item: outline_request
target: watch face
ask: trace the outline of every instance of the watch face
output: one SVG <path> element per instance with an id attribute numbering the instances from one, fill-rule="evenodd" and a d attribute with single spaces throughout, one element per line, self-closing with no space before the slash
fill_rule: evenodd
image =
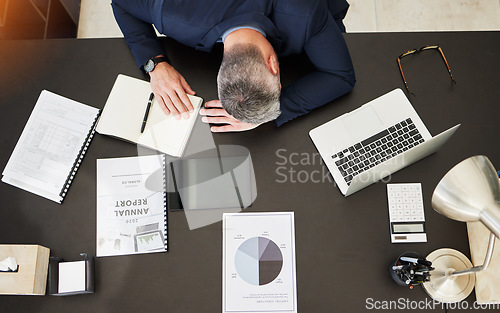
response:
<path id="1" fill-rule="evenodd" d="M 148 73 L 152 71 L 154 69 L 155 65 L 153 61 L 153 60 L 149 59 L 151 60 L 148 60 L 146 64 L 144 66 L 144 70 Z"/>

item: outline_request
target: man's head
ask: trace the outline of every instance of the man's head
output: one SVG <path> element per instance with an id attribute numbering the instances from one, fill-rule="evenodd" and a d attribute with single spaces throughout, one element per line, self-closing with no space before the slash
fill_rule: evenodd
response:
<path id="1" fill-rule="evenodd" d="M 270 61 L 266 60 L 262 52 L 257 45 L 246 43 L 232 46 L 230 49 L 224 51 L 224 55 L 217 79 L 218 85 L 218 95 L 224 109 L 235 118 L 243 122 L 254 124 L 261 124 L 276 119 L 280 114 L 280 104 L 279 102 L 281 90 L 278 66 L 276 57 Z"/>

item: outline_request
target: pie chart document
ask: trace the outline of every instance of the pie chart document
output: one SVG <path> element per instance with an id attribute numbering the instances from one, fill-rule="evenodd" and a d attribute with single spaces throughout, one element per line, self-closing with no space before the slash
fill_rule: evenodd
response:
<path id="1" fill-rule="evenodd" d="M 223 313 L 234 312 L 242 313 L 259 312 L 297 312 L 294 218 L 294 212 L 267 212 L 263 213 L 228 213 L 223 215 Z"/>

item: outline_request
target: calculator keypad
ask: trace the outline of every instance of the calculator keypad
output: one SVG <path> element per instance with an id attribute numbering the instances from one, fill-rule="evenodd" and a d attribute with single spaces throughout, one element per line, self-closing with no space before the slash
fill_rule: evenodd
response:
<path id="1" fill-rule="evenodd" d="M 387 187 L 389 211 L 390 222 L 404 222 L 425 221 L 421 183 L 407 183 L 405 184 L 388 184 Z"/>

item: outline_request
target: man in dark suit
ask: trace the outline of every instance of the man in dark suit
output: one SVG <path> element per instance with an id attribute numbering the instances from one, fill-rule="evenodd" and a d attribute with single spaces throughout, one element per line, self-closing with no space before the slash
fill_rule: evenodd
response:
<path id="1" fill-rule="evenodd" d="M 150 75 L 152 88 L 156 98 L 165 104 L 164 109 L 166 113 L 187 117 L 193 108 L 186 94 L 195 94 L 183 77 L 169 64 L 164 50 L 155 33 L 153 26 L 161 33 L 181 43 L 202 51 L 210 51 L 217 42 L 224 42 L 224 55 L 218 77 L 219 100 L 208 101 L 205 109 L 199 110 L 204 122 L 227 125 L 212 127 L 212 131 L 233 131 L 248 130 L 273 119 L 278 126 L 329 102 L 351 91 L 355 82 L 353 67 L 342 33 L 345 29 L 341 22 L 349 6 L 345 0 L 161 0 L 113 0 L 112 4 L 115 17 L 134 55 L 138 66 Z M 278 57 L 302 53 L 306 53 L 316 70 L 283 89 L 280 84 Z"/>

